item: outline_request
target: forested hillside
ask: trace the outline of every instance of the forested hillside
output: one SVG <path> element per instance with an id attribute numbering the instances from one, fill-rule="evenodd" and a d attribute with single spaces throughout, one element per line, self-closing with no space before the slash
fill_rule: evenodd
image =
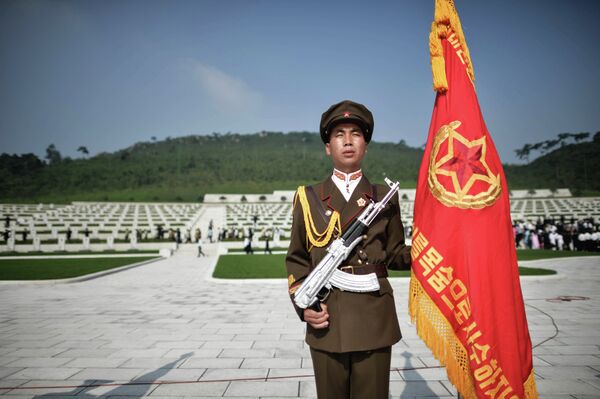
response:
<path id="1" fill-rule="evenodd" d="M 54 156 L 47 165 L 33 155 L 13 156 L 3 154 L 0 158 L 0 201 L 43 201 L 62 202 L 76 200 L 178 201 L 199 201 L 206 192 L 237 192 L 244 193 L 269 192 L 278 189 L 295 189 L 299 184 L 321 180 L 330 171 L 330 160 L 325 154 L 321 140 L 317 134 L 304 132 L 287 134 L 263 132 L 249 135 L 233 134 L 183 137 L 157 142 L 142 142 L 115 153 L 103 153 L 88 159 L 64 159 Z M 402 144 L 380 143 L 372 142 L 364 165 L 374 179 L 382 180 L 384 173 L 414 187 L 418 165 L 423 151 Z"/>
<path id="2" fill-rule="evenodd" d="M 574 195 L 600 195 L 600 133 L 596 133 L 592 141 L 575 144 L 567 144 L 534 160 L 526 165 L 504 165 L 510 188 L 570 188 Z"/>
<path id="3" fill-rule="evenodd" d="M 263 132 L 254 134 L 215 134 L 207 136 L 187 136 L 155 142 L 141 142 L 123 150 L 112 153 L 102 153 L 92 157 L 75 159 L 63 158 L 53 145 L 44 162 L 32 154 L 16 155 L 0 154 L 0 202 L 68 202 L 76 200 L 143 201 L 200 201 L 205 193 L 264 193 L 282 189 L 295 189 L 298 185 L 322 180 L 330 172 L 330 160 L 325 154 L 320 138 L 316 133 L 302 132 L 282 133 Z M 600 143 L 596 134 L 594 141 L 564 146 L 535 160 L 528 165 L 505 165 L 510 189 L 568 187 L 577 191 L 587 193 L 600 191 Z M 372 142 L 363 166 L 372 181 L 381 182 L 384 175 L 400 180 L 402 187 L 414 187 L 423 150 L 400 143 L 386 143 Z"/>

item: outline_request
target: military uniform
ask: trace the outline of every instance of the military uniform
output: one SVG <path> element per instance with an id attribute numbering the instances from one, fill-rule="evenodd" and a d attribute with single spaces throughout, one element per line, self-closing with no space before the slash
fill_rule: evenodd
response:
<path id="1" fill-rule="evenodd" d="M 344 272 L 358 274 L 377 273 L 380 288 L 377 292 L 357 293 L 333 288 L 325 300 L 329 317 L 327 327 L 316 329 L 307 322 L 306 341 L 310 347 L 319 398 L 388 398 L 391 346 L 401 338 L 391 285 L 386 277 L 388 269 L 409 269 L 411 264 L 410 247 L 405 246 L 398 196 L 394 196 L 366 230 L 361 241 L 351 252 L 340 268 Z M 326 254 L 326 248 L 333 239 L 342 235 L 370 201 L 378 201 L 390 190 L 387 185 L 372 185 L 366 177 L 352 168 L 358 169 L 372 135 L 374 123 L 372 113 L 361 104 L 347 100 L 331 106 L 321 117 L 320 133 L 328 154 L 332 155 L 333 161 L 343 165 L 347 174 L 334 168 L 334 174 L 321 183 L 298 190 L 294 202 L 292 232 L 286 262 L 290 295 L 292 299 L 295 291 Z M 363 136 L 355 137 L 352 125 L 360 127 Z M 292 302 L 300 318 L 304 321 L 304 309 L 299 308 Z M 340 152 L 340 145 L 352 152 L 347 156 Z M 334 127 L 345 123 L 354 124 L 342 128 Z M 340 139 L 340 135 L 350 134 L 349 139 Z M 334 179 L 344 179 L 345 186 Z M 335 138 L 335 143 L 330 143 L 330 136 Z"/>
<path id="2" fill-rule="evenodd" d="M 394 197 L 369 227 L 363 239 L 345 261 L 342 270 L 355 273 L 368 272 L 378 272 L 380 288 L 379 292 L 363 293 L 355 293 L 333 289 L 326 300 L 330 315 L 328 329 L 315 329 L 307 325 L 306 341 L 313 350 L 335 353 L 344 353 L 368 351 L 390 347 L 401 338 L 395 307 L 392 288 L 387 278 L 386 269 L 405 269 L 410 267 L 410 248 L 404 245 L 404 230 L 401 222 L 398 196 Z M 371 199 L 376 201 L 384 196 L 390 189 L 384 185 L 373 185 L 363 176 L 347 202 L 330 177 L 320 184 L 307 188 L 307 197 L 314 223 L 319 231 L 326 230 L 329 216 L 336 210 L 340 215 L 342 231 L 358 216 Z M 292 297 L 295 289 L 325 255 L 327 246 L 307 248 L 307 237 L 302 207 L 299 201 L 295 201 L 290 245 L 286 259 Z M 294 304 L 301 320 L 304 311 Z"/>

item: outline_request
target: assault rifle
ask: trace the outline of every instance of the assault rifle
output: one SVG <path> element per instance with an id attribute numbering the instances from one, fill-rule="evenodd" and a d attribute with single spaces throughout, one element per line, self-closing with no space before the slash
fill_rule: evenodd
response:
<path id="1" fill-rule="evenodd" d="M 326 255 L 309 274 L 294 295 L 294 301 L 297 306 L 303 309 L 311 307 L 321 312 L 320 303 L 326 298 L 333 286 L 350 292 L 371 292 L 379 290 L 379 282 L 375 273 L 364 275 L 357 275 L 345 273 L 338 268 L 363 238 L 363 233 L 381 211 L 398 191 L 400 183 L 384 178 L 390 189 L 381 201 L 375 203 L 371 200 L 369 204 L 341 237 L 337 238 L 328 246 Z"/>

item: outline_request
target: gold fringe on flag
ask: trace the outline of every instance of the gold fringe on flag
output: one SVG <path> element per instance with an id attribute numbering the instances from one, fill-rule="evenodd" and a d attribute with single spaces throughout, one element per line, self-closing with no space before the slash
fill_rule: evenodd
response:
<path id="1" fill-rule="evenodd" d="M 524 388 L 525 396 L 526 399 L 538 399 L 538 395 L 535 380 L 534 371 L 532 367 L 532 370 L 530 374 L 524 384 Z"/>
<path id="2" fill-rule="evenodd" d="M 442 44 L 442 39 L 447 38 L 450 32 L 454 32 L 458 39 L 463 53 L 463 58 L 467 67 L 467 72 L 472 82 L 476 81 L 475 80 L 473 68 L 469 52 L 458 15 L 455 8 L 453 0 L 435 0 L 435 8 L 434 21 L 432 24 L 429 41 L 433 80 L 433 87 L 435 91 L 444 93 L 448 88 L 448 85 L 445 72 L 445 63 Z"/>
<path id="3" fill-rule="evenodd" d="M 431 350 L 435 358 L 445 367 L 450 381 L 458 390 L 463 397 L 469 399 L 476 397 L 473 381 L 471 375 L 467 351 L 456 336 L 452 327 L 422 287 L 419 281 L 411 270 L 411 276 L 409 294 L 409 311 L 412 322 L 416 324 L 418 335 Z"/>
<path id="4" fill-rule="evenodd" d="M 477 399 L 469 363 L 469 358 L 466 349 L 455 335 L 453 328 L 423 288 L 411 269 L 411 276 L 409 292 L 409 312 L 412 322 L 416 324 L 418 335 L 431 350 L 434 356 L 446 370 L 450 381 L 465 399 Z M 533 369 L 523 385 L 526 399 L 538 399 Z"/>
<path id="5" fill-rule="evenodd" d="M 341 226 L 340 215 L 336 210 L 332 214 L 327 227 L 323 232 L 318 232 L 311 214 L 304 186 L 298 187 L 296 198 L 294 201 L 294 207 L 297 199 L 299 199 L 302 207 L 307 240 L 306 244 L 309 251 L 311 250 L 313 246 L 318 247 L 322 247 L 328 244 L 331 239 L 334 230 L 337 228 L 341 235 Z"/>

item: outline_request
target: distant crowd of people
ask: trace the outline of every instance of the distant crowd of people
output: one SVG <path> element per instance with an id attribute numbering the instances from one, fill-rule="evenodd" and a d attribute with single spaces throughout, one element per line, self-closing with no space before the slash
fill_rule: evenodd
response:
<path id="1" fill-rule="evenodd" d="M 593 218 L 579 219 L 572 218 L 567 219 L 563 216 L 558 219 L 540 217 L 536 220 L 520 221 L 513 222 L 513 229 L 515 244 L 518 249 L 541 249 L 579 251 L 600 251 L 600 222 Z M 248 254 L 254 253 L 253 245 L 257 228 L 258 217 L 253 217 L 253 227 L 243 227 L 231 226 L 227 228 L 223 227 L 216 229 L 212 220 L 210 220 L 206 236 L 208 242 L 235 240 L 243 240 L 244 251 Z M 196 228 L 193 233 L 189 228 L 182 232 L 180 228 L 172 228 L 166 229 L 161 225 L 157 225 L 155 239 L 173 241 L 179 244 L 184 243 L 198 243 L 200 253 L 201 252 L 202 236 L 200 229 Z M 260 231 L 259 236 L 264 243 L 264 253 L 271 253 L 271 242 L 274 247 L 279 247 L 284 230 L 280 227 L 265 227 Z M 145 229 L 137 229 L 133 231 L 126 229 L 125 234 L 125 240 L 129 241 L 131 234 L 135 234 L 138 242 L 150 239 L 151 230 Z M 5 229 L 2 233 L 2 239 L 7 242 L 11 234 L 9 227 L 11 219 L 7 215 L 4 220 Z M 72 232 L 70 227 L 67 227 L 66 236 L 67 242 L 71 241 Z M 20 231 L 23 241 L 27 240 L 28 230 Z M 85 237 L 89 237 L 90 232 L 87 227 L 81 232 Z M 412 231 L 409 225 L 404 233 L 410 238 Z M 217 229 L 216 237 L 214 233 Z"/>
<path id="2" fill-rule="evenodd" d="M 244 252 L 248 255 L 253 254 L 255 250 L 253 247 L 257 230 L 256 225 L 257 217 L 254 220 L 254 227 L 238 227 L 234 226 L 227 228 L 222 227 L 217 229 L 216 240 L 213 240 L 215 228 L 213 221 L 210 220 L 207 231 L 207 238 L 210 243 L 221 241 L 236 240 L 243 240 L 243 246 Z M 279 227 L 264 227 L 259 234 L 259 238 L 264 242 L 264 253 L 272 254 L 271 241 L 276 248 L 282 245 L 280 241 L 283 234 L 283 229 Z M 198 250 L 198 257 L 204 256 L 202 249 L 203 242 L 202 239 L 202 234 L 199 228 L 196 228 L 194 235 L 194 240 L 197 244 Z"/>
<path id="3" fill-rule="evenodd" d="M 600 223 L 591 218 L 577 220 L 574 218 L 566 219 L 563 215 L 560 219 L 548 218 L 543 218 L 539 217 L 536 221 L 521 221 L 513 223 L 513 230 L 516 247 L 519 249 L 538 249 L 557 250 L 580 251 L 600 251 Z"/>
<path id="4" fill-rule="evenodd" d="M 154 239 L 162 241 L 171 241 L 178 244 L 187 243 L 196 243 L 198 247 L 198 256 L 203 256 L 202 246 L 203 244 L 201 228 L 197 228 L 193 231 L 190 229 L 183 230 L 179 228 L 166 228 L 159 224 L 155 228 L 155 232 L 153 235 L 152 230 L 141 228 L 134 229 L 126 228 L 124 236 L 125 241 L 129 241 L 134 237 L 138 243 Z M 244 251 L 248 254 L 254 254 L 253 244 L 255 241 L 255 236 L 258 229 L 257 224 L 258 220 L 258 216 L 253 216 L 253 227 L 238 227 L 236 226 L 215 228 L 213 220 L 210 220 L 206 233 L 206 241 L 212 243 L 217 241 L 238 240 L 243 240 Z M 271 243 L 277 248 L 281 245 L 280 241 L 284 232 L 281 227 L 263 227 L 257 235 L 264 243 L 264 253 L 272 254 Z M 4 231 L 0 230 L 3 241 L 7 242 L 15 232 L 10 229 L 12 218 L 8 215 L 4 215 Z M 66 242 L 70 243 L 73 236 L 73 230 L 68 225 L 65 232 Z M 25 229 L 19 232 L 22 236 L 22 240 L 26 241 L 29 234 L 29 230 Z M 90 237 L 91 231 L 86 227 L 80 233 L 85 237 Z"/>

